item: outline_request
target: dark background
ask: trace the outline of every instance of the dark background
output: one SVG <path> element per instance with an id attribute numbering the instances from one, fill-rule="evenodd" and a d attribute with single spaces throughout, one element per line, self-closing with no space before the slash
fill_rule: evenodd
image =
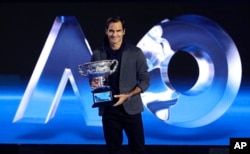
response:
<path id="1" fill-rule="evenodd" d="M 115 15 L 119 15 L 125 18 L 127 25 L 126 38 L 136 44 L 152 26 L 166 18 L 170 19 L 180 15 L 189 14 L 197 14 L 211 19 L 219 24 L 232 38 L 238 48 L 243 65 L 243 77 L 249 76 L 249 70 L 247 67 L 249 64 L 249 45 L 248 36 L 250 35 L 249 12 L 250 3 L 243 1 L 197 1 L 173 0 L 169 1 L 157 0 L 152 2 L 148 1 L 122 1 L 114 2 L 111 0 L 107 2 L 95 1 L 76 2 L 58 1 L 53 1 L 47 2 L 4 2 L 0 3 L 0 17 L 1 21 L 0 28 L 0 74 L 18 74 L 21 76 L 30 76 L 41 52 L 45 43 L 56 16 L 67 15 L 71 15 L 76 16 L 89 43 L 93 50 L 102 43 L 104 32 L 104 24 L 107 17 Z"/>

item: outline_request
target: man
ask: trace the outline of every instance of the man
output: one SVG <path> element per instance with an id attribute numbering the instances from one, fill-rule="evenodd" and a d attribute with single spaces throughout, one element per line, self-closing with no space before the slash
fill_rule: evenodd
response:
<path id="1" fill-rule="evenodd" d="M 148 68 L 146 63 L 146 59 L 141 49 L 125 41 L 124 37 L 126 29 L 125 26 L 125 21 L 121 17 L 117 16 L 108 18 L 106 22 L 104 45 L 100 48 L 94 51 L 90 61 L 108 60 L 107 59 L 111 60 L 116 59 L 119 64 L 116 71 L 109 76 L 108 79 L 109 85 L 112 89 L 114 96 L 114 104 L 109 106 L 101 107 L 100 110 L 101 111 L 104 136 L 108 151 L 109 154 L 114 154 L 118 153 L 121 149 L 123 140 L 123 129 L 128 139 L 128 146 L 132 154 L 145 154 L 145 142 L 142 118 L 141 113 L 144 109 L 140 93 L 144 92 L 149 86 L 150 80 L 148 72 Z"/>

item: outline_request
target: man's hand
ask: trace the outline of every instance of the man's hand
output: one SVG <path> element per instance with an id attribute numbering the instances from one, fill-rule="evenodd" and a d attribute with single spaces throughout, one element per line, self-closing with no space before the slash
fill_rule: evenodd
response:
<path id="1" fill-rule="evenodd" d="M 112 106 L 117 106 L 122 104 L 128 99 L 132 96 L 133 96 L 140 93 L 141 92 L 141 88 L 138 87 L 137 86 L 134 90 L 129 93 L 125 94 L 114 95 L 115 98 L 119 98 L 119 100 Z"/>
<path id="2" fill-rule="evenodd" d="M 119 98 L 119 100 L 112 106 L 118 106 L 122 104 L 128 99 L 131 97 L 131 94 L 120 94 L 118 95 L 114 95 L 115 98 Z"/>

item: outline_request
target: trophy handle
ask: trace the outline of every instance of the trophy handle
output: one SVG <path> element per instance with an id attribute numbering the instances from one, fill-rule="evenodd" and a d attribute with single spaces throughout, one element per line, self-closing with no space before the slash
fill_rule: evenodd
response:
<path id="1" fill-rule="evenodd" d="M 110 67 L 113 63 L 114 65 L 114 66 L 112 70 L 110 70 L 110 74 L 114 73 L 116 70 L 118 66 L 118 61 L 114 59 L 111 61 Z"/>
<path id="2" fill-rule="evenodd" d="M 85 64 L 80 64 L 79 66 L 78 64 L 78 69 L 80 74 L 84 76 L 85 76 L 89 75 L 87 74 L 87 70 L 84 65 Z"/>

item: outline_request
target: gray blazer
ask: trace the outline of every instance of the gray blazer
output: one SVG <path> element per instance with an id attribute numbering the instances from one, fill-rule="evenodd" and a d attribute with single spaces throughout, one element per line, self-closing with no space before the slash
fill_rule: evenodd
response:
<path id="1" fill-rule="evenodd" d="M 123 52 L 122 53 L 122 58 L 120 66 L 120 72 L 119 89 L 121 94 L 123 93 L 127 93 L 131 91 L 137 86 L 141 88 L 142 92 L 143 92 L 148 88 L 150 84 L 150 80 L 148 70 L 147 72 L 148 68 L 146 61 L 146 59 L 141 49 L 131 44 L 126 44 L 126 46 Z M 131 115 L 139 113 L 143 111 L 144 110 L 143 105 L 142 99 L 140 94 L 139 94 L 132 96 L 132 97 L 122 104 L 123 105 L 126 112 Z M 106 60 L 107 58 L 107 53 L 103 47 L 98 49 L 94 51 L 93 52 L 91 59 L 91 61 Z"/>

